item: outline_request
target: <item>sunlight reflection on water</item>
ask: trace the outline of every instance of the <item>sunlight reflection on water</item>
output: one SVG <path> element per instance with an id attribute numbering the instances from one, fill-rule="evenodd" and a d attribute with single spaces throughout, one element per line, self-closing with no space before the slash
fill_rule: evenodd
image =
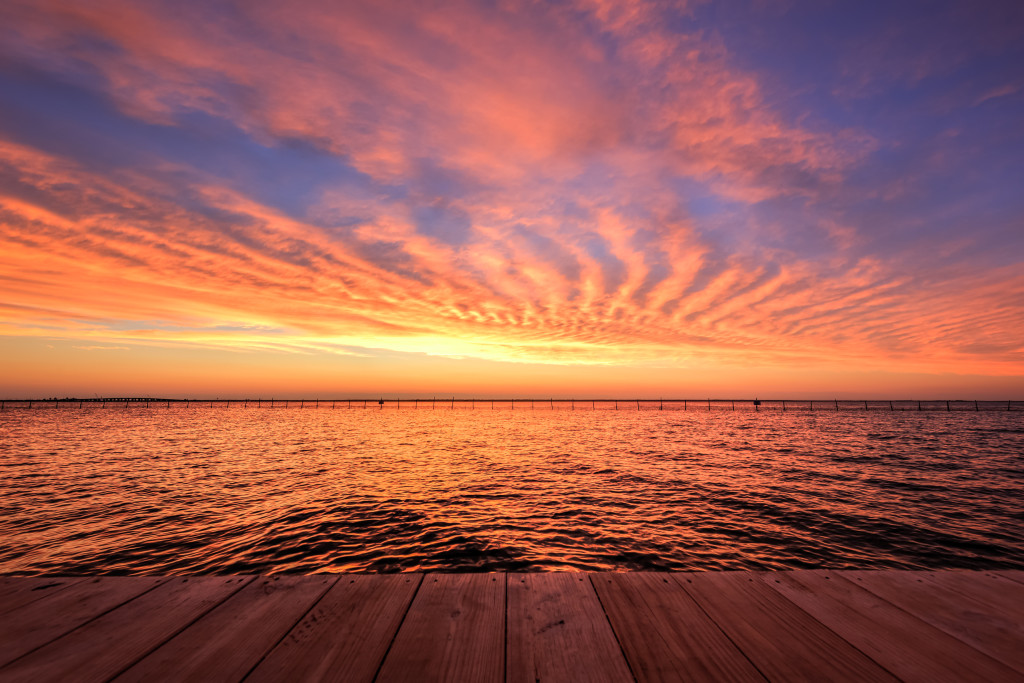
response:
<path id="1" fill-rule="evenodd" d="M 0 573 L 99 574 L 451 570 L 774 569 L 811 567 L 1024 568 L 1024 412 L 969 413 L 489 410 L 369 410 L 223 407 L 102 409 L 88 406 L 78 409 L 6 410 L 0 414 Z"/>

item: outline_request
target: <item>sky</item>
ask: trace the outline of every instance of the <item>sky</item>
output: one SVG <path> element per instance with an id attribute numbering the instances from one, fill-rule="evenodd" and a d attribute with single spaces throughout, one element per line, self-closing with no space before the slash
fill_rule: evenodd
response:
<path id="1" fill-rule="evenodd" d="M 1024 398 L 1024 2 L 907 2 L 567 0 L 543 3 L 496 0 L 433 2 L 6 0 L 0 7 L 0 394 L 9 397 L 120 395 L 195 397 L 457 396 L 562 397 Z"/>

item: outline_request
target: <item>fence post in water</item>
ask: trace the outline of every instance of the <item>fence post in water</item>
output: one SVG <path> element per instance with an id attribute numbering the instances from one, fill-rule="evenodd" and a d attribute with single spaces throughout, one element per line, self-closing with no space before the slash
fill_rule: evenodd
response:
<path id="1" fill-rule="evenodd" d="M 640 409 L 640 403 L 638 399 L 636 402 L 637 406 L 637 410 L 639 411 Z"/>
<path id="2" fill-rule="evenodd" d="M 895 410 L 894 409 L 892 401 L 891 400 L 889 401 L 890 407 L 891 412 Z"/>
<path id="3" fill-rule="evenodd" d="M 786 410 L 786 402 L 784 399 L 782 402 L 782 408 L 785 413 Z"/>
<path id="4" fill-rule="evenodd" d="M 711 402 L 710 397 L 707 402 L 708 404 L 708 410 L 710 413 L 711 409 Z"/>
<path id="5" fill-rule="evenodd" d="M 491 403 L 491 408 L 493 411 L 494 407 L 494 401 L 492 398 Z"/>
<path id="6" fill-rule="evenodd" d="M 618 402 L 616 399 L 615 404 L 615 410 L 618 410 Z"/>
<path id="7" fill-rule="evenodd" d="M 864 406 L 865 404 L 865 409 L 867 412 L 868 408 L 868 403 L 865 399 Z"/>
<path id="8" fill-rule="evenodd" d="M 550 398 L 549 401 L 550 405 L 550 409 L 553 410 L 553 398 Z"/>
<path id="9" fill-rule="evenodd" d="M 947 405 L 947 412 L 950 412 L 950 403 L 947 399 L 946 403 Z"/>
<path id="10" fill-rule="evenodd" d="M 838 413 L 839 409 L 838 403 L 837 399 L 834 399 L 835 407 L 835 409 Z"/>
<path id="11" fill-rule="evenodd" d="M 684 411 L 686 411 L 688 409 L 687 400 L 684 399 Z"/>
<path id="12" fill-rule="evenodd" d="M 574 410 L 574 399 L 572 399 L 571 402 L 571 409 Z"/>
<path id="13" fill-rule="evenodd" d="M 735 402 L 734 400 L 730 403 L 732 403 L 732 411 L 735 411 Z"/>
<path id="14" fill-rule="evenodd" d="M 975 404 L 976 412 L 980 411 L 979 410 L 979 407 L 978 402 L 979 401 L 975 400 Z"/>
<path id="15" fill-rule="evenodd" d="M 1011 409 L 1011 402 L 1012 401 L 1008 400 L 1007 405 L 1007 411 L 1009 412 Z"/>
<path id="16" fill-rule="evenodd" d="M 454 408 L 454 396 L 452 399 L 451 406 L 452 411 Z"/>
<path id="17" fill-rule="evenodd" d="M 432 399 L 432 410 L 436 408 L 436 397 L 435 395 Z"/>
<path id="18" fill-rule="evenodd" d="M 31 409 L 33 401 L 31 400 L 29 400 L 28 404 L 28 408 Z"/>
<path id="19" fill-rule="evenodd" d="M 315 399 L 315 408 L 318 408 L 319 399 Z"/>
<path id="20" fill-rule="evenodd" d="M 592 399 L 592 410 L 596 410 L 595 403 L 594 399 L 593 401 Z"/>
<path id="21" fill-rule="evenodd" d="M 663 410 L 663 399 L 659 399 L 659 410 Z"/>
<path id="22" fill-rule="evenodd" d="M 168 400 L 166 404 L 166 409 L 169 409 L 170 405 L 170 401 Z M 80 406 L 81 408 L 81 405 Z"/>
<path id="23" fill-rule="evenodd" d="M 918 401 L 918 407 L 919 413 L 922 410 L 921 401 Z"/>
<path id="24" fill-rule="evenodd" d="M 300 409 L 304 408 L 304 400 L 300 400 Z"/>

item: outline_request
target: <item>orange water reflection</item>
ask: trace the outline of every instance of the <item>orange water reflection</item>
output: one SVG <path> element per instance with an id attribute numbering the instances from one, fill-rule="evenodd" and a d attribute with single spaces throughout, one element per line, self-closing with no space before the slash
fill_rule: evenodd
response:
<path id="1" fill-rule="evenodd" d="M 2 573 L 314 572 L 319 571 L 792 568 L 799 567 L 1022 567 L 1024 560 L 1019 500 L 1024 497 L 1018 454 L 1024 450 L 1024 414 L 1017 412 L 841 412 L 478 410 L 257 409 L 237 406 L 7 411 L 0 414 Z"/>

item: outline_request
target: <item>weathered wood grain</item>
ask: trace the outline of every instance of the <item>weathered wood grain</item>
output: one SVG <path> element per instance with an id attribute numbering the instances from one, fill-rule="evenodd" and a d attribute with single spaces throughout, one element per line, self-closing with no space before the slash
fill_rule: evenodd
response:
<path id="1" fill-rule="evenodd" d="M 672 575 L 676 579 L 761 672 L 770 680 L 791 681 L 855 680 L 862 681 L 889 681 L 896 680 L 891 674 L 784 597 L 746 572 L 709 572 Z"/>
<path id="2" fill-rule="evenodd" d="M 592 584 L 585 574 L 575 573 L 511 574 L 507 576 L 507 627 L 506 682 L 511 683 L 530 683 L 550 681 L 609 683 L 634 680 Z"/>
<path id="3" fill-rule="evenodd" d="M 0 577 L 0 603 L 14 606 L 0 616 L 0 681 L 203 680 L 453 681 L 624 680 L 814 680 L 930 680 L 1024 680 L 1024 574 L 1004 571 L 800 571 L 796 572 L 664 574 L 658 573 L 357 575 L 290 577 L 249 577 L 52 579 L 44 577 Z"/>
<path id="4" fill-rule="evenodd" d="M 5 577 L 0 580 L 0 616 L 55 593 L 71 585 L 85 580 L 85 577 Z"/>
<path id="5" fill-rule="evenodd" d="M 170 579 L 153 589 L 0 669 L 0 679 L 6 683 L 21 681 L 69 681 L 84 682 L 110 680 L 169 639 L 250 581 L 253 577 L 202 577 Z M 122 579 L 115 577 L 99 580 L 117 582 Z"/>
<path id="6" fill-rule="evenodd" d="M 1000 570 L 993 573 L 1008 579 L 1024 584 L 1024 571 L 1020 570 Z"/>
<path id="7" fill-rule="evenodd" d="M 1008 620 L 1024 626 L 1024 585 L 994 572 L 940 571 L 917 572 L 919 578 L 936 584 L 948 590 L 960 593 L 986 612 L 1003 616 Z"/>
<path id="8" fill-rule="evenodd" d="M 115 577 L 85 580 L 69 585 L 63 590 L 52 594 L 37 602 L 32 602 L 6 614 L 0 620 L 0 667 L 50 642 L 80 626 L 155 587 L 167 579 L 148 577 Z"/>
<path id="9" fill-rule="evenodd" d="M 678 583 L 666 573 L 593 573 L 590 577 L 636 678 L 641 683 L 687 681 L 765 681 L 760 673 Z"/>
<path id="10" fill-rule="evenodd" d="M 756 576 L 901 679 L 907 681 L 932 681 L 950 678 L 961 681 L 986 681 L 1009 680 L 1016 676 L 1014 670 L 973 648 L 945 632 L 926 623 L 850 581 L 841 578 L 841 572 L 815 571 L 757 573 Z"/>
<path id="11" fill-rule="evenodd" d="M 260 578 L 247 585 L 169 641 L 148 655 L 116 679 L 125 683 L 159 680 L 174 671 L 174 679 L 210 682 L 239 681 L 281 640 L 337 580 L 337 576 L 272 576 Z"/>
<path id="12" fill-rule="evenodd" d="M 394 643 L 385 658 L 377 680 L 384 682 L 399 681 L 416 681 L 426 683 L 434 681 L 472 681 L 483 683 L 502 681 L 504 677 L 505 635 L 505 576 L 492 574 L 432 574 L 425 577 L 396 636 Z"/>
<path id="13" fill-rule="evenodd" d="M 968 581 L 961 583 L 960 590 L 934 578 L 947 572 L 891 571 L 847 571 L 843 576 L 928 623 L 950 634 L 1024 674 L 1024 625 L 1021 618 L 1021 602 L 1017 589 L 1024 587 L 1012 581 L 1003 579 L 997 589 L 983 586 L 985 579 L 981 572 L 971 572 Z M 977 587 L 973 590 L 965 590 L 971 581 Z"/>
<path id="14" fill-rule="evenodd" d="M 259 664 L 246 680 L 250 682 L 305 681 L 368 683 L 373 680 L 420 584 L 422 574 L 392 574 L 388 575 L 342 575 L 330 590 L 312 609 Z"/>

